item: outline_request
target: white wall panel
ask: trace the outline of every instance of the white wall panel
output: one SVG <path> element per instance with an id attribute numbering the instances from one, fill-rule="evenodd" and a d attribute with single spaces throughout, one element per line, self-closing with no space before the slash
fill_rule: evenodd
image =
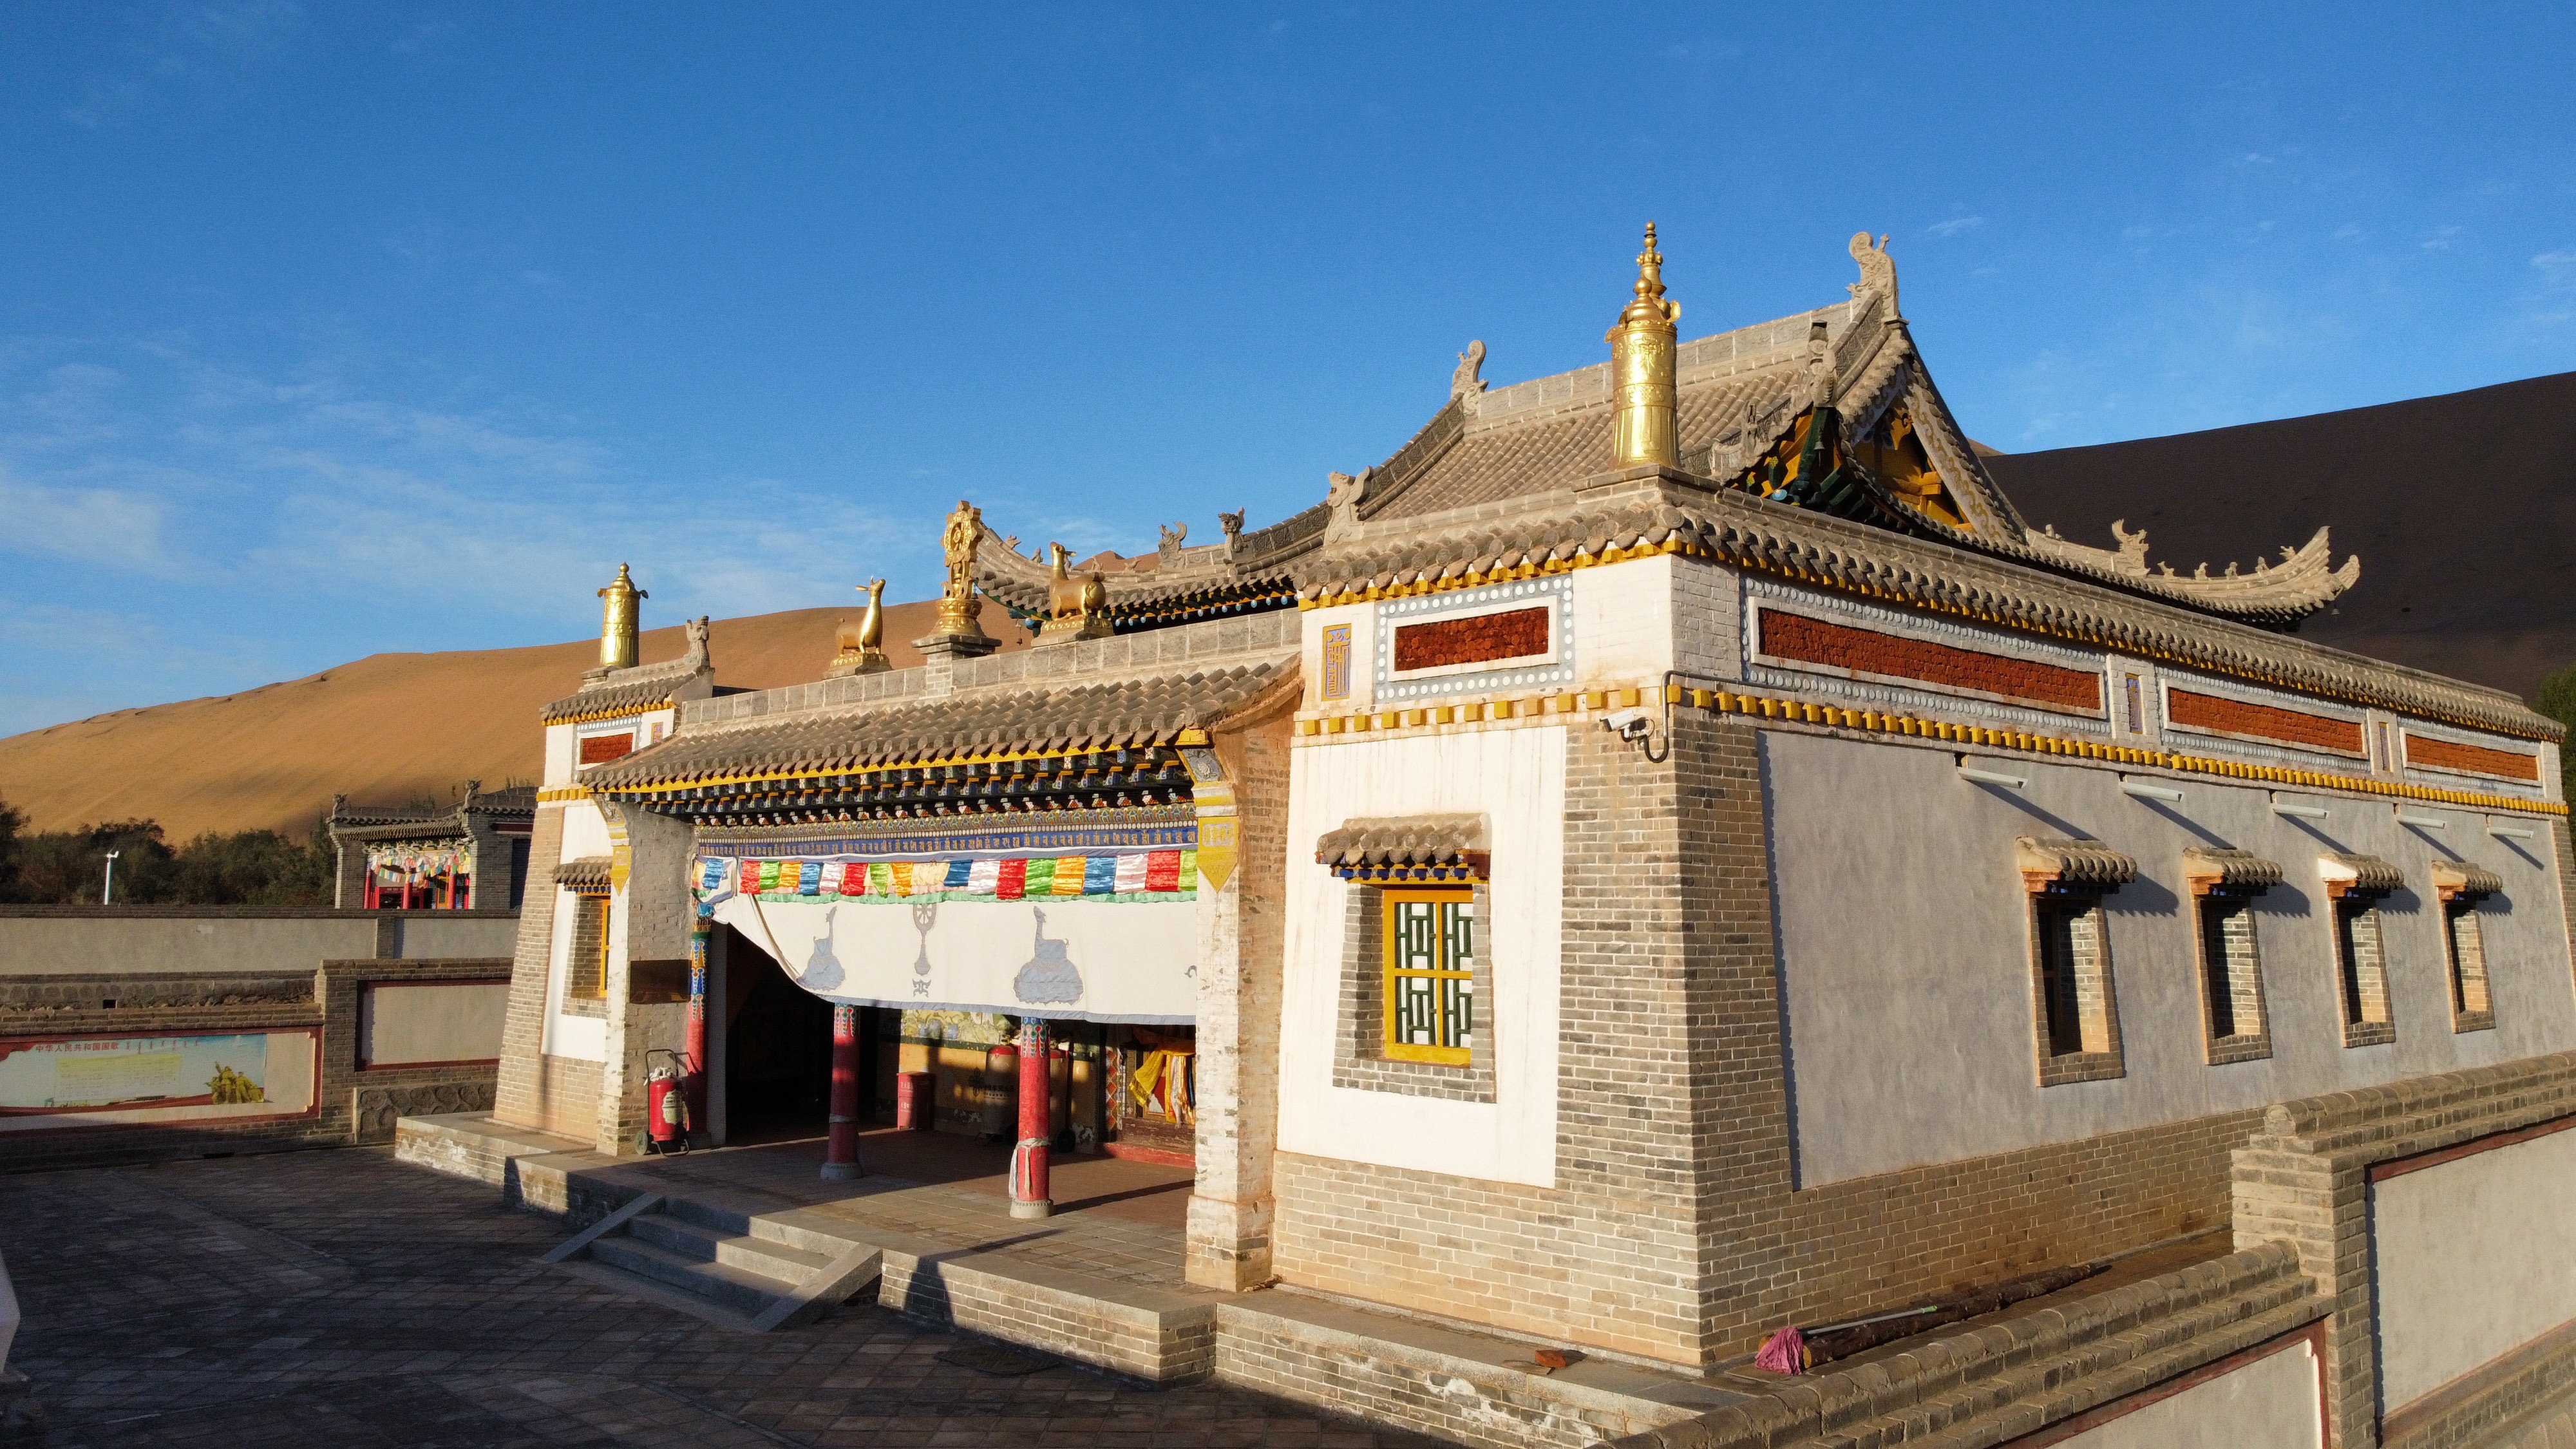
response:
<path id="1" fill-rule="evenodd" d="M 2384 1403 L 2390 1412 L 2561 1325 L 2576 1320 L 2576 1236 L 2576 1129 L 2482 1151 L 2383 1180 L 2372 1187 L 2372 1219 L 2378 1283 L 2378 1319 Z"/>
<path id="2" fill-rule="evenodd" d="M 2057 1442 L 2061 1449 L 2268 1449 L 2319 1449 L 2323 1442 L 2318 1361 L 2312 1344 L 2302 1341 Z"/>
<path id="3" fill-rule="evenodd" d="M 1306 1155 L 1538 1186 L 1554 1185 L 1564 798 L 1565 727 L 1549 726 L 1303 747 L 1296 751 L 1291 789 L 1286 950 L 1280 1072 L 1279 1147 Z M 1485 948 L 1492 962 L 1494 990 L 1487 1027 L 1494 1039 L 1498 1100 L 1484 1104 L 1335 1087 L 1332 1078 L 1347 886 L 1313 861 L 1314 840 L 1348 819 L 1481 812 L 1491 821 L 1492 874 Z"/>

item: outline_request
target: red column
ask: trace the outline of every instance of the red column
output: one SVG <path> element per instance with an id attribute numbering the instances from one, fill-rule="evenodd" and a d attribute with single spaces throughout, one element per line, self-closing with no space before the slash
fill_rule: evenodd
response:
<path id="1" fill-rule="evenodd" d="M 691 936 L 689 994 L 685 1031 L 682 1086 L 693 1133 L 707 1135 L 711 1130 L 707 1112 L 707 1032 L 706 1009 L 707 961 L 711 923 L 709 915 L 703 911 L 697 916 Z"/>
<path id="2" fill-rule="evenodd" d="M 833 1016 L 833 1042 L 826 1159 L 820 1173 L 824 1180 L 852 1180 L 863 1174 L 858 1152 L 859 1047 L 856 1006 L 835 1005 Z"/>
<path id="3" fill-rule="evenodd" d="M 1050 1114 L 1051 1082 L 1047 1028 L 1043 1018 L 1024 1017 L 1018 1037 L 1019 1069 L 1019 1136 L 1011 1161 L 1011 1215 L 1015 1218 L 1043 1218 L 1051 1215 L 1050 1182 Z"/>

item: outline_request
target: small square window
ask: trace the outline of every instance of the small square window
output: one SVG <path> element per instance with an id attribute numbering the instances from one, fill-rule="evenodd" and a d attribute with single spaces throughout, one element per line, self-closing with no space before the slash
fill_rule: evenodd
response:
<path id="1" fill-rule="evenodd" d="M 2097 897 L 2086 895 L 2034 895 L 2032 907 L 2034 989 L 2042 1086 L 2123 1075 L 2116 1010 L 2102 908 Z"/>
<path id="2" fill-rule="evenodd" d="M 2479 914 L 2472 899 L 2460 897 L 2443 903 L 2444 938 L 2450 978 L 2455 1032 L 2493 1029 L 2495 1024 L 2485 960 Z"/>
<path id="3" fill-rule="evenodd" d="M 1384 1054 L 1391 1059 L 1465 1065 L 1470 1061 L 1474 1024 L 1475 911 L 1472 891 L 1387 889 L 1383 901 Z"/>
<path id="4" fill-rule="evenodd" d="M 610 896 L 604 893 L 583 893 L 573 896 L 575 916 L 563 998 L 570 1002 L 593 1002 L 605 999 L 607 978 Z"/>
<path id="5" fill-rule="evenodd" d="M 2355 893 L 2333 900 L 2334 944 L 2347 1048 L 2394 1041 L 2381 923 L 2375 900 Z"/>
<path id="6" fill-rule="evenodd" d="M 2271 1055 L 2253 902 L 2244 894 L 2213 891 L 2195 899 L 2207 1059 L 2213 1065 L 2263 1058 Z"/>

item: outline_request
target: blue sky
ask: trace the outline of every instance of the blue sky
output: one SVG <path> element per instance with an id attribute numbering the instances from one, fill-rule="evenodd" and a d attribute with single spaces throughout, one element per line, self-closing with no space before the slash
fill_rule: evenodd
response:
<path id="1" fill-rule="evenodd" d="M 2544 7 L 1984 8 L 1434 8 L 331 5 L 196 3 L 0 7 L 0 678 L 0 732 L 297 676 L 367 653 L 544 643 L 596 631 L 595 589 L 626 559 L 651 593 L 647 623 L 851 601 L 851 584 L 883 572 L 900 598 L 934 591 L 939 516 L 966 495 L 1005 533 L 1138 552 L 1176 517 L 1202 540 L 1237 506 L 1259 527 L 1319 498 L 1326 472 L 1382 460 L 1443 401 L 1455 351 L 1482 337 L 1498 384 L 1599 361 L 1644 219 L 1658 220 L 1686 336 L 1840 300 L 1855 228 L 1890 232 L 1915 333 L 1971 433 L 2018 452 L 2392 401 L 2576 367 L 2576 24 Z"/>

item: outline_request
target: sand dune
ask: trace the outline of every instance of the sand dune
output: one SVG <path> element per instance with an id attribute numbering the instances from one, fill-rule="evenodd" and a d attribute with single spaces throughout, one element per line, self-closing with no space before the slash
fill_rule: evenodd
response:
<path id="1" fill-rule="evenodd" d="M 174 842 L 206 830 L 276 829 L 301 836 L 336 792 L 366 803 L 394 803 L 420 795 L 446 800 L 465 779 L 480 778 L 487 789 L 537 777 L 542 759 L 542 704 L 573 692 L 596 657 L 597 640 L 508 649 L 375 655 L 307 677 L 229 695 L 133 709 L 0 739 L 0 797 L 28 814 L 34 830 L 140 816 L 158 819 Z M 818 679 L 834 653 L 835 627 L 855 609 L 815 608 L 713 622 L 710 644 L 720 686 L 766 688 Z M 934 602 L 889 607 L 886 650 L 898 668 L 920 662 L 908 642 L 933 630 Z M 677 625 L 644 632 L 639 657 L 648 663 L 680 656 L 686 645 Z M 1010 648 L 1025 648 L 1030 634 L 987 603 L 983 627 Z"/>
<path id="2" fill-rule="evenodd" d="M 2186 572 L 2205 560 L 2216 574 L 2230 559 L 2245 564 L 2330 526 L 2337 556 L 2359 552 L 2364 567 L 2358 587 L 2299 630 L 2305 639 L 2530 696 L 2549 673 L 2576 663 L 2576 378 L 2576 374 L 2560 374 L 2465 392 L 2320 415 L 2124 443 L 1991 457 L 1988 466 L 2025 516 L 2079 542 L 2109 547 L 2113 519 L 2148 529 L 2151 556 Z"/>

